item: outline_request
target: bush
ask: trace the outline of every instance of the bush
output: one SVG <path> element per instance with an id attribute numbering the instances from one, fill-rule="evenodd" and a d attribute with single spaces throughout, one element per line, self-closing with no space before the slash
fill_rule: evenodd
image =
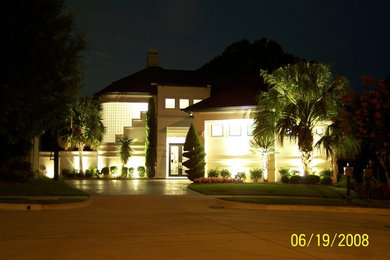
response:
<path id="1" fill-rule="evenodd" d="M 144 178 L 145 176 L 145 172 L 146 170 L 144 166 L 139 166 L 138 168 L 137 166 L 137 171 L 140 178 Z"/>
<path id="2" fill-rule="evenodd" d="M 263 173 L 262 169 L 258 168 L 253 168 L 255 169 L 251 169 L 249 173 L 250 173 L 250 177 L 252 181 L 257 182 L 261 179 Z"/>
<path id="3" fill-rule="evenodd" d="M 103 168 L 102 168 L 101 172 L 105 177 L 109 175 L 110 171 L 109 167 L 105 167 Z"/>
<path id="4" fill-rule="evenodd" d="M 121 177 L 126 178 L 128 173 L 128 167 L 122 167 L 121 172 Z"/>
<path id="5" fill-rule="evenodd" d="M 279 171 L 280 175 L 283 176 L 289 176 L 290 174 L 289 169 L 285 168 L 280 168 Z"/>
<path id="6" fill-rule="evenodd" d="M 87 178 L 91 178 L 93 175 L 92 171 L 89 169 L 88 168 L 85 172 L 85 177 Z"/>
<path id="7" fill-rule="evenodd" d="M 109 169 L 111 174 L 113 174 L 117 173 L 118 167 L 116 166 L 111 166 Z"/>
<path id="8" fill-rule="evenodd" d="M 61 175 L 64 177 L 68 177 L 68 176 L 71 172 L 71 170 L 69 169 L 64 168 L 63 170 L 62 168 Z"/>
<path id="9" fill-rule="evenodd" d="M 331 177 L 325 176 L 326 177 L 322 177 L 320 181 L 320 184 L 325 185 L 331 185 L 333 184 L 332 179 Z"/>
<path id="10" fill-rule="evenodd" d="M 303 180 L 305 184 L 319 184 L 320 182 L 320 176 L 314 175 L 309 175 L 305 176 Z"/>
<path id="11" fill-rule="evenodd" d="M 208 172 L 208 177 L 213 178 L 218 178 L 220 174 L 218 170 L 216 169 L 210 169 Z"/>
<path id="12" fill-rule="evenodd" d="M 390 198 L 390 188 L 386 185 L 381 183 L 377 183 L 371 182 L 370 189 L 370 199 L 375 200 L 389 200 Z M 357 185 L 354 189 L 355 193 L 356 192 L 360 199 L 366 199 L 367 197 L 367 191 L 365 185 L 365 183 L 361 183 L 363 184 Z"/>
<path id="13" fill-rule="evenodd" d="M 294 184 L 299 184 L 303 183 L 304 179 L 302 176 L 296 175 L 294 175 L 290 177 L 289 182 L 289 183 Z"/>
<path id="14" fill-rule="evenodd" d="M 235 176 L 236 179 L 239 179 L 244 181 L 246 179 L 246 175 L 245 172 L 238 172 Z"/>
<path id="15" fill-rule="evenodd" d="M 225 178 L 206 178 L 202 177 L 204 178 L 198 178 L 194 179 L 194 183 L 197 184 L 205 184 L 222 183 L 243 183 L 243 180 L 239 179 Z"/>
<path id="16" fill-rule="evenodd" d="M 320 176 L 323 177 L 332 177 L 333 173 L 333 171 L 329 169 L 324 169 L 326 170 L 322 170 L 320 173 Z"/>
<path id="17" fill-rule="evenodd" d="M 289 183 L 290 179 L 290 176 L 286 174 L 287 175 L 282 175 L 281 180 L 281 182 L 285 183 Z"/>
<path id="18" fill-rule="evenodd" d="M 298 175 L 299 177 L 300 173 L 298 170 L 292 170 L 291 169 L 290 174 L 294 176 L 294 175 Z"/>
<path id="19" fill-rule="evenodd" d="M 31 164 L 28 162 L 17 160 L 14 162 L 10 163 L 10 164 L 7 170 L 1 171 L 0 175 L 0 179 L 5 181 L 16 182 L 27 182 L 31 180 L 35 177 L 35 175 L 31 168 Z"/>
<path id="20" fill-rule="evenodd" d="M 222 169 L 220 172 L 220 176 L 223 178 L 231 178 L 231 174 L 228 169 Z"/>
<path id="21" fill-rule="evenodd" d="M 135 168 L 132 167 L 128 168 L 128 175 L 126 175 L 130 178 L 133 178 L 134 169 Z"/>
<path id="22" fill-rule="evenodd" d="M 342 187 L 346 188 L 347 184 L 347 176 L 345 175 L 341 175 L 339 182 L 336 184 L 340 187 Z M 351 182 L 351 186 L 352 190 L 356 185 L 357 187 L 357 181 L 352 177 L 350 178 Z"/>

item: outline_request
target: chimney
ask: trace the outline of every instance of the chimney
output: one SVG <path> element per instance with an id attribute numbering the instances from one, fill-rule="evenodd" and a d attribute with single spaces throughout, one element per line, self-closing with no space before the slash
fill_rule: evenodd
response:
<path id="1" fill-rule="evenodd" d="M 158 62 L 159 56 L 158 50 L 148 50 L 147 55 L 147 67 L 156 67 L 158 66 Z"/>

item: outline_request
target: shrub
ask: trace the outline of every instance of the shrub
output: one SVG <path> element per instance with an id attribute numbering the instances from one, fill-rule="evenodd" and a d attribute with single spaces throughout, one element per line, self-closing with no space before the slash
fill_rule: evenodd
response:
<path id="1" fill-rule="evenodd" d="M 129 168 L 128 169 L 128 175 L 126 175 L 130 178 L 132 178 L 133 177 L 134 169 L 135 168 L 131 167 Z"/>
<path id="2" fill-rule="evenodd" d="M 220 172 L 220 176 L 223 178 L 231 178 L 231 174 L 228 169 L 222 169 Z"/>
<path id="3" fill-rule="evenodd" d="M 63 177 L 68 177 L 68 176 L 71 172 L 71 170 L 66 168 L 65 168 L 63 169 L 62 169 L 61 173 Z"/>
<path id="4" fill-rule="evenodd" d="M 126 178 L 128 173 L 128 167 L 122 167 L 121 172 L 121 176 L 124 178 Z"/>
<path id="5" fill-rule="evenodd" d="M 303 180 L 305 184 L 319 184 L 320 182 L 320 176 L 316 175 L 308 175 L 304 177 Z"/>
<path id="6" fill-rule="evenodd" d="M 220 174 L 218 170 L 216 169 L 210 169 L 208 172 L 208 177 L 213 178 L 218 178 Z"/>
<path id="7" fill-rule="evenodd" d="M 137 171 L 140 178 L 144 178 L 145 176 L 145 172 L 146 170 L 144 166 L 139 166 L 138 168 L 137 166 Z"/>
<path id="8" fill-rule="evenodd" d="M 283 176 L 289 176 L 290 174 L 289 169 L 285 168 L 280 168 L 279 171 L 280 175 Z"/>
<path id="9" fill-rule="evenodd" d="M 245 172 L 238 172 L 235 177 L 237 179 L 243 180 L 243 182 L 246 178 L 246 176 Z"/>
<path id="10" fill-rule="evenodd" d="M 198 178 L 194 179 L 194 183 L 197 184 L 205 184 L 222 183 L 243 183 L 243 180 L 239 179 L 225 178 L 207 178 L 201 177 L 203 178 Z"/>
<path id="11" fill-rule="evenodd" d="M 35 176 L 34 172 L 31 169 L 31 164 L 28 162 L 17 160 L 19 161 L 12 162 L 7 170 L 1 171 L 0 178 L 1 179 L 5 181 L 16 182 L 27 182 L 33 179 Z"/>
<path id="12" fill-rule="evenodd" d="M 320 181 L 320 184 L 325 185 L 332 185 L 333 181 L 332 183 L 332 178 L 327 176 L 323 177 L 322 177 Z"/>
<path id="13" fill-rule="evenodd" d="M 249 173 L 250 173 L 250 177 L 252 181 L 257 182 L 258 182 L 259 179 L 261 179 L 263 173 L 262 169 L 258 168 L 253 168 L 255 169 L 251 169 Z"/>
<path id="14" fill-rule="evenodd" d="M 91 171 L 94 177 L 95 176 L 99 176 L 100 174 L 99 170 L 97 169 L 99 168 L 92 168 Z"/>
<path id="15" fill-rule="evenodd" d="M 298 175 L 299 177 L 300 173 L 298 170 L 292 170 L 290 171 L 291 175 Z"/>
<path id="16" fill-rule="evenodd" d="M 87 178 L 91 178 L 93 174 L 90 169 L 87 169 L 85 172 L 85 177 Z"/>
<path id="17" fill-rule="evenodd" d="M 286 174 L 287 175 L 282 175 L 281 180 L 281 182 L 285 183 L 289 183 L 290 179 L 290 176 Z"/>
<path id="18" fill-rule="evenodd" d="M 109 169 L 111 174 L 113 174 L 117 173 L 118 167 L 116 166 L 111 166 Z"/>
<path id="19" fill-rule="evenodd" d="M 380 183 L 374 183 L 372 182 L 370 186 L 370 199 L 377 200 L 389 200 L 390 198 L 390 189 L 387 185 Z M 366 199 L 367 197 L 367 192 L 366 188 L 365 183 L 361 183 L 363 184 L 357 185 L 354 189 L 355 193 L 356 192 L 360 199 Z"/>
<path id="20" fill-rule="evenodd" d="M 204 157 L 205 159 L 204 147 L 201 145 L 199 137 L 197 133 L 193 124 L 191 124 L 190 128 L 187 134 L 184 145 L 184 150 L 183 157 L 187 158 L 187 160 L 183 162 L 183 166 L 187 168 L 184 173 L 187 173 L 187 178 L 192 181 L 197 178 L 204 177 L 205 173 L 204 167 L 205 165 Z"/>
<path id="21" fill-rule="evenodd" d="M 290 177 L 289 182 L 289 183 L 294 184 L 299 184 L 303 183 L 303 177 L 298 175 L 294 175 Z"/>
<path id="22" fill-rule="evenodd" d="M 333 173 L 333 171 L 329 169 L 324 169 L 326 170 L 322 170 L 320 173 L 320 176 L 323 177 L 332 177 Z"/>
<path id="23" fill-rule="evenodd" d="M 110 172 L 110 171 L 109 167 L 106 167 L 102 168 L 101 172 L 104 176 L 108 176 Z"/>
<path id="24" fill-rule="evenodd" d="M 346 188 L 347 184 L 347 176 L 345 175 L 341 175 L 339 182 L 336 184 L 340 187 L 342 187 Z M 357 181 L 352 177 L 350 179 L 351 186 L 352 190 L 357 184 Z"/>

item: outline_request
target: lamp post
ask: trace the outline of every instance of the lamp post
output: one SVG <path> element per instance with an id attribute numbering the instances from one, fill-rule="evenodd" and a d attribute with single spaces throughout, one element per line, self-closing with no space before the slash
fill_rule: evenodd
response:
<path id="1" fill-rule="evenodd" d="M 344 167 L 344 174 L 346 175 L 347 179 L 347 190 L 346 199 L 346 203 L 351 202 L 351 197 L 350 193 L 351 185 L 351 178 L 353 171 L 353 167 L 348 165 L 350 164 L 348 162 L 346 167 Z"/>

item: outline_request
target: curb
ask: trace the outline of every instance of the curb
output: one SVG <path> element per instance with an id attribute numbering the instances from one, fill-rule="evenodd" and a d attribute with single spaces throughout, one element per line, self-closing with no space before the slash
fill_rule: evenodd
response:
<path id="1" fill-rule="evenodd" d="M 324 212 L 347 213 L 360 213 L 382 215 L 390 215 L 390 209 L 376 208 L 364 208 L 354 207 L 332 206 L 328 206 L 306 205 L 282 205 L 266 204 L 246 203 L 229 201 L 217 198 L 216 201 L 217 205 L 222 207 L 234 209 L 248 209 L 255 210 L 278 211 L 307 211 Z"/>
<path id="2" fill-rule="evenodd" d="M 32 211 L 53 210 L 64 210 L 75 209 L 85 207 L 91 204 L 92 200 L 90 197 L 84 201 L 78 202 L 63 203 L 53 204 L 47 204 L 25 203 L 0 203 L 0 210 L 4 210 L 23 211 Z"/>

